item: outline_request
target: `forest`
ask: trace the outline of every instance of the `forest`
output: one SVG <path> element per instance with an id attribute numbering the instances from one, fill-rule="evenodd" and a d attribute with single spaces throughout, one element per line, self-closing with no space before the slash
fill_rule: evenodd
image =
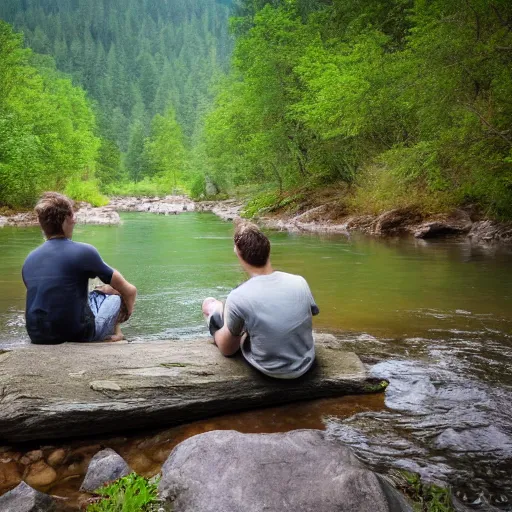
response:
<path id="1" fill-rule="evenodd" d="M 75 198 L 98 204 L 107 201 L 101 194 L 129 192 L 164 193 L 177 188 L 178 181 L 186 190 L 189 153 L 202 128 L 202 119 L 213 98 L 212 83 L 228 70 L 232 44 L 228 31 L 229 4 L 212 0 L 87 0 L 62 2 L 58 0 L 5 0 L 0 3 L 0 82 L 0 204 L 16 207 L 31 206 L 42 189 L 63 190 Z"/>
<path id="2" fill-rule="evenodd" d="M 4 0 L 1 5 L 0 88 L 0 205 L 29 206 L 40 191 L 48 187 L 67 191 L 72 197 L 102 202 L 102 194 L 137 193 L 155 194 L 182 191 L 197 197 L 205 196 L 205 176 L 225 195 L 244 188 L 261 194 L 261 203 L 333 186 L 348 209 L 368 213 L 410 204 L 430 212 L 471 204 L 489 218 L 512 219 L 512 4 L 506 0 L 238 0 L 233 3 L 195 0 L 69 0 Z"/>

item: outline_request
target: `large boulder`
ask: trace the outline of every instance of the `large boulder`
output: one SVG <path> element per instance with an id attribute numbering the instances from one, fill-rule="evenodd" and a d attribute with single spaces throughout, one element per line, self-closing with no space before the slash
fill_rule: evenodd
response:
<path id="1" fill-rule="evenodd" d="M 205 176 L 205 191 L 206 195 L 210 197 L 213 196 L 217 195 L 219 192 L 219 190 L 217 186 L 214 182 L 209 176 Z"/>
<path id="2" fill-rule="evenodd" d="M 394 235 L 406 232 L 412 225 L 416 225 L 422 220 L 422 216 L 420 212 L 413 208 L 400 208 L 388 211 L 381 214 L 375 219 L 370 232 L 375 235 L 381 236 L 390 235 Z"/>
<path id="3" fill-rule="evenodd" d="M 472 226 L 472 222 L 468 213 L 462 210 L 456 210 L 447 215 L 438 215 L 414 228 L 413 234 L 417 238 L 430 238 L 449 235 L 460 235 L 467 234 L 470 230 Z"/>
<path id="4" fill-rule="evenodd" d="M 48 495 L 35 490 L 24 482 L 21 482 L 18 486 L 0 497 L 0 511 L 5 512 L 52 512 L 56 511 L 56 504 L 52 498 Z"/>
<path id="5" fill-rule="evenodd" d="M 310 511 L 321 512 L 399 512 L 412 510 L 401 495 L 381 476 L 365 468 L 356 458 L 351 450 L 337 441 L 327 439 L 324 432 L 315 430 L 298 430 L 282 434 L 244 434 L 234 431 L 214 431 L 192 437 L 177 446 L 164 464 L 159 489 L 160 497 L 171 504 L 175 512 L 262 512 Z"/>
<path id="6" fill-rule="evenodd" d="M 201 212 L 211 212 L 220 218 L 225 221 L 235 221 L 239 219 L 242 206 L 240 203 L 235 200 L 225 200 L 223 201 L 202 201 L 195 204 L 196 211 Z"/>
<path id="7" fill-rule="evenodd" d="M 108 448 L 97 453 L 90 461 L 85 478 L 80 488 L 81 491 L 92 492 L 106 484 L 108 484 L 131 473 L 131 469 L 124 459 L 112 449 Z"/>
<path id="8" fill-rule="evenodd" d="M 76 222 L 80 224 L 109 225 L 119 225 L 121 221 L 119 214 L 112 206 L 98 207 L 96 208 L 87 203 L 82 203 L 75 215 Z"/>
<path id="9" fill-rule="evenodd" d="M 247 365 L 241 356 L 226 358 L 205 338 L 197 340 L 123 344 L 73 343 L 58 345 L 33 345 L 3 353 L 0 358 L 0 430 L 2 439 L 10 442 L 112 433 L 132 429 L 170 426 L 223 413 L 300 400 L 380 391 L 382 386 L 370 378 L 357 355 L 334 347 L 336 338 L 330 348 L 318 345 L 316 366 L 300 379 L 285 381 L 266 377 Z"/>

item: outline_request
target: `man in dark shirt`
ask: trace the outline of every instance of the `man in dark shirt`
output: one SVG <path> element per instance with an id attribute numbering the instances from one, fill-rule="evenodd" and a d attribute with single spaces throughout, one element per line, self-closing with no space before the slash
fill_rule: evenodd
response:
<path id="1" fill-rule="evenodd" d="M 22 275 L 27 290 L 26 309 L 26 326 L 31 342 L 38 344 L 55 344 L 67 341 L 74 342 L 102 341 L 113 335 L 118 321 L 126 321 L 133 312 L 137 290 L 120 273 L 103 262 L 97 250 L 91 245 L 71 241 L 75 221 L 72 201 L 65 196 L 54 192 L 49 192 L 44 194 L 35 209 L 46 239 L 42 245 L 29 254 L 23 266 Z M 97 291 L 88 293 L 88 279 L 96 277 L 111 286 L 103 288 L 109 290 L 109 294 Z M 121 297 L 127 311 L 120 318 Z M 111 341 L 117 341 L 121 336 L 112 336 Z"/>

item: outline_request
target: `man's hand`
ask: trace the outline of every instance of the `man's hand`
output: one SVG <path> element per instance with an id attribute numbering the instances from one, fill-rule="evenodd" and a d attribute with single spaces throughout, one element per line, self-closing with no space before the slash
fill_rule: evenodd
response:
<path id="1" fill-rule="evenodd" d="M 93 290 L 98 291 L 106 295 L 120 295 L 120 293 L 111 286 L 106 284 L 102 284 L 104 285 L 97 285 Z"/>
<path id="2" fill-rule="evenodd" d="M 137 290 L 135 286 L 131 284 L 116 270 L 114 270 L 111 281 L 110 285 L 116 293 L 117 292 L 121 296 L 126 306 L 127 313 L 126 314 L 126 320 L 131 316 L 133 312 L 137 294 Z"/>
<path id="3" fill-rule="evenodd" d="M 232 335 L 227 326 L 225 325 L 214 334 L 214 341 L 221 353 L 225 356 L 232 356 L 239 350 L 241 341 L 243 336 L 236 336 Z"/>

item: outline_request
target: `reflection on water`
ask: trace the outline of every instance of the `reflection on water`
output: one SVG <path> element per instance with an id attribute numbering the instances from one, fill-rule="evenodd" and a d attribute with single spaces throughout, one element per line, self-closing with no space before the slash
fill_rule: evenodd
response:
<path id="1" fill-rule="evenodd" d="M 391 381 L 383 407 L 369 407 L 345 413 L 327 408 L 321 401 L 312 423 L 297 409 L 279 409 L 290 419 L 288 428 L 317 428 L 325 423 L 328 432 L 353 446 L 359 456 L 380 469 L 395 467 L 416 470 L 430 479 L 451 483 L 467 500 L 478 502 L 481 493 L 505 510 L 512 499 L 512 371 L 512 254 L 503 250 L 475 248 L 465 242 L 451 241 L 381 240 L 352 237 L 270 233 L 274 267 L 306 276 L 321 310 L 314 328 L 339 333 L 348 349 L 358 352 L 367 363 L 375 363 L 372 372 Z M 189 214 L 169 217 L 123 213 L 124 224 L 119 227 L 78 226 L 74 238 L 97 246 L 105 260 L 138 286 L 139 296 L 136 312 L 124 330 L 129 339 L 177 339 L 206 336 L 200 311 L 202 298 L 213 295 L 223 298 L 245 278 L 235 261 L 230 240 L 232 226 L 208 214 Z M 41 242 L 39 230 L 3 228 L 0 233 L 0 345 L 17 345 L 28 342 L 23 325 L 24 289 L 20 276 L 20 267 L 27 253 Z M 244 429 L 235 415 L 228 420 L 230 428 L 253 432 L 261 422 L 272 432 L 288 426 L 268 412 L 264 420 L 254 412 L 244 416 L 248 429 Z M 363 405 L 369 398 L 355 397 Z"/>

